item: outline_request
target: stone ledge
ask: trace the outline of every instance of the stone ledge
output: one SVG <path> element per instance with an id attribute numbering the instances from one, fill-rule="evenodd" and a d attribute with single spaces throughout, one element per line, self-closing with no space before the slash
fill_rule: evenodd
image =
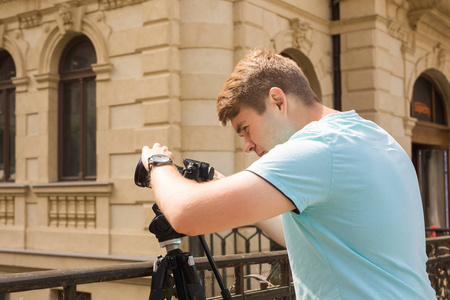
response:
<path id="1" fill-rule="evenodd" d="M 10 196 L 11 195 L 24 195 L 28 192 L 29 186 L 24 184 L 4 183 L 0 183 L 0 192 L 1 194 Z"/>
<path id="2" fill-rule="evenodd" d="M 42 197 L 54 195 L 67 194 L 88 195 L 107 196 L 111 195 L 113 183 L 107 182 L 92 182 L 84 181 L 82 182 L 61 182 L 31 185 L 32 190 L 38 197 Z"/>

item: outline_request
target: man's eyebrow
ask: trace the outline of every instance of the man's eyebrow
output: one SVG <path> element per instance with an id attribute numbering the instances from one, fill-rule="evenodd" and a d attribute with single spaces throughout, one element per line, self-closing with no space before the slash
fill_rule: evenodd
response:
<path id="1" fill-rule="evenodd" d="M 238 124 L 237 127 L 236 131 L 238 135 L 242 130 L 242 126 L 243 122 L 242 122 Z"/>

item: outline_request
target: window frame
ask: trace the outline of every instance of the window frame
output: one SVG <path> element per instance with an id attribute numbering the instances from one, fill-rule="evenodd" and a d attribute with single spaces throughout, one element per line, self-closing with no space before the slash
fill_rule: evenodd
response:
<path id="1" fill-rule="evenodd" d="M 3 116 L 4 120 L 3 155 L 4 166 L 3 171 L 3 175 L 0 179 L 0 182 L 15 182 L 15 178 L 11 178 L 11 167 L 10 138 L 11 116 L 12 114 L 15 118 L 15 111 L 11 112 L 11 109 L 9 103 L 9 98 L 12 92 L 14 95 L 13 101 L 15 102 L 15 86 L 12 81 L 11 78 L 15 76 L 15 66 L 14 68 L 14 75 L 8 79 L 0 81 L 0 90 L 4 92 L 5 98 L 4 107 L 0 107 L 0 111 L 1 110 L 5 111 Z M 1 51 L 0 55 L 3 57 L 9 56 L 12 59 L 11 55 L 6 51 Z M 13 157 L 15 160 L 15 152 Z M 16 137 L 14 135 L 14 140 Z M 15 150 L 15 144 L 14 147 Z M 14 164 L 15 167 L 15 161 Z"/>
<path id="2" fill-rule="evenodd" d="M 448 117 L 447 106 L 444 100 L 445 98 L 439 85 L 429 76 L 425 74 L 421 74 L 416 80 L 422 79 L 427 81 L 431 87 L 431 103 L 430 108 L 431 112 L 431 121 L 427 121 L 418 119 L 418 122 L 422 123 L 426 123 L 435 124 L 439 126 L 443 126 L 448 127 Z M 436 120 L 436 93 L 439 95 L 441 104 L 443 109 L 445 124 L 437 123 Z M 418 118 L 414 116 L 414 104 L 416 103 L 414 100 L 414 86 L 413 88 L 413 92 L 411 101 L 410 116 L 416 118 Z"/>
<path id="3" fill-rule="evenodd" d="M 86 175 L 86 165 L 87 155 L 86 151 L 87 133 L 86 129 L 87 117 L 87 92 L 86 88 L 89 81 L 94 81 L 95 84 L 96 75 L 92 68 L 93 67 L 71 71 L 64 71 L 63 68 L 66 60 L 71 49 L 78 44 L 89 39 L 83 36 L 72 39 L 65 48 L 59 64 L 59 74 L 60 78 L 58 88 L 58 181 L 95 181 L 97 172 L 95 172 L 95 176 Z M 80 168 L 77 176 L 64 176 L 64 160 L 63 162 L 64 141 L 63 137 L 64 133 L 63 111 L 64 105 L 64 84 L 78 82 L 80 87 L 80 134 L 79 158 Z"/>
<path id="4" fill-rule="evenodd" d="M 448 176 L 444 179 L 445 187 L 444 185 L 445 193 L 449 194 L 450 184 L 450 176 L 446 173 L 450 168 L 449 150 L 450 142 L 450 130 L 449 126 L 447 102 L 443 92 L 438 83 L 433 78 L 426 74 L 421 74 L 416 80 L 420 78 L 426 80 L 430 84 L 431 90 L 431 113 L 431 122 L 423 120 L 417 119 L 415 125 L 412 130 L 412 138 L 411 136 L 412 147 L 411 151 L 413 164 L 416 170 L 421 188 L 427 189 L 427 186 L 422 187 L 421 176 L 421 168 L 419 155 L 420 151 L 437 149 L 435 150 L 445 151 L 447 159 L 447 163 L 444 167 L 444 172 Z M 445 124 L 436 123 L 436 93 L 439 93 Z M 411 97 L 411 109 L 410 116 L 414 118 L 414 99 Z M 429 203 L 430 199 L 422 199 L 423 202 L 425 218 L 427 218 L 425 207 Z M 445 200 L 445 206 L 450 208 L 450 200 L 447 196 Z M 446 225 L 448 225 L 449 213 L 446 211 Z M 414 91 L 412 97 L 414 96 Z"/>

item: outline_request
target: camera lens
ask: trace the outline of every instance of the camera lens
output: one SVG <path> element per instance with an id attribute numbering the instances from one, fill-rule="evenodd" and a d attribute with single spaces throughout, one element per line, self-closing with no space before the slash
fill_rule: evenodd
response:
<path id="1" fill-rule="evenodd" d="M 140 158 L 137 164 L 134 176 L 134 180 L 136 185 L 140 187 L 148 187 L 150 186 L 149 181 L 149 174 L 147 170 L 145 168 L 143 164 L 141 159 Z"/>

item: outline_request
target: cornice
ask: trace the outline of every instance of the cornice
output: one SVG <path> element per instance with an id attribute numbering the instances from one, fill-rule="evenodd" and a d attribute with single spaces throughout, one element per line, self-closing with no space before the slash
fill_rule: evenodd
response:
<path id="1" fill-rule="evenodd" d="M 428 26 L 446 36 L 450 37 L 450 1 L 446 0 L 410 0 L 410 9 L 407 15 L 409 24 L 412 29 L 417 29 L 419 23 L 423 23 Z"/>

